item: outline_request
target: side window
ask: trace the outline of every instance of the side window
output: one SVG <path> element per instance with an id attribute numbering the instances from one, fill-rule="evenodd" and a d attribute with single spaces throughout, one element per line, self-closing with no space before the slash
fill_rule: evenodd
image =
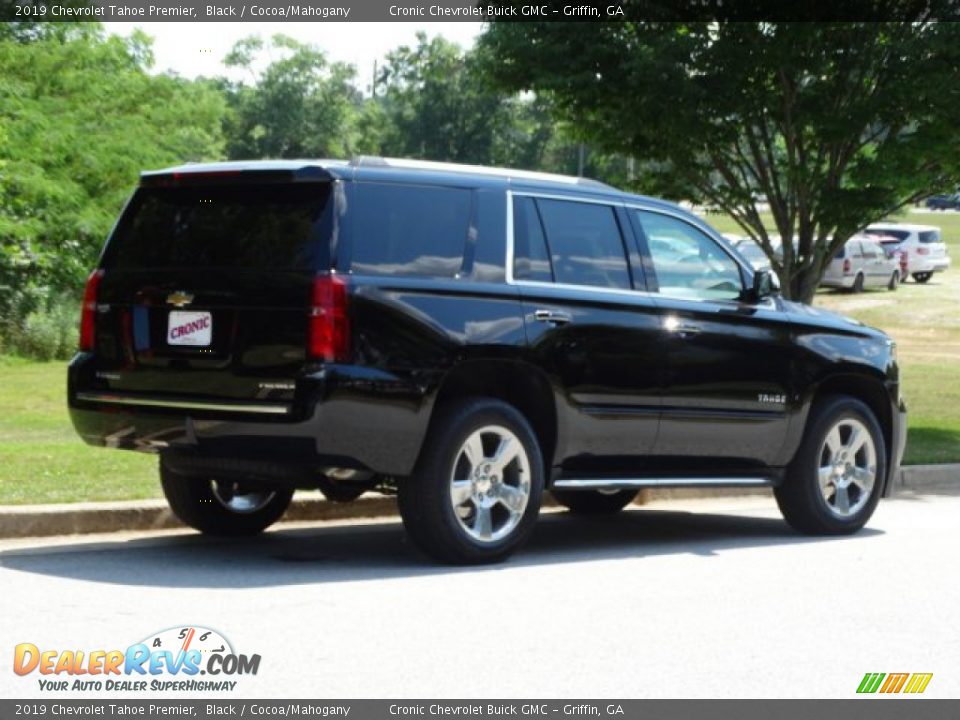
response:
<path id="1" fill-rule="evenodd" d="M 863 251 L 863 257 L 866 259 L 876 259 L 878 255 L 876 246 L 872 243 L 866 242 L 862 242 L 861 244 Z"/>
<path id="2" fill-rule="evenodd" d="M 513 198 L 514 246 L 514 265 L 513 270 L 514 278 L 544 282 L 553 282 L 553 275 L 545 237 L 534 199 L 522 196 Z"/>
<path id="3" fill-rule="evenodd" d="M 739 266 L 721 247 L 708 236 L 691 225 L 673 217 L 645 211 L 636 211 L 637 218 L 646 236 L 652 263 L 658 281 L 660 294 L 681 298 L 712 300 L 732 300 L 739 297 L 743 288 Z"/>
<path id="4" fill-rule="evenodd" d="M 613 208 L 608 205 L 570 201 L 538 199 L 537 203 L 545 230 L 556 282 L 568 284 L 612 288 L 631 289 L 631 282 L 623 242 Z"/>
<path id="5" fill-rule="evenodd" d="M 466 189 L 429 186 L 359 183 L 349 212 L 352 228 L 352 250 L 350 270 L 357 273 L 452 277 L 461 269 L 470 219 L 471 191 Z"/>

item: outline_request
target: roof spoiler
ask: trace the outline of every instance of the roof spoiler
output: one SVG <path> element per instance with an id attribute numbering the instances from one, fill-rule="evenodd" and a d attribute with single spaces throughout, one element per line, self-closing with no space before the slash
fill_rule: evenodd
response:
<path id="1" fill-rule="evenodd" d="M 206 185 L 231 185 L 303 182 L 328 182 L 333 179 L 332 175 L 323 168 L 316 166 L 306 166 L 294 169 L 237 169 L 233 168 L 213 169 L 208 166 L 198 164 L 195 169 L 188 166 L 167 170 L 141 172 L 139 184 L 143 187 L 176 187 Z"/>

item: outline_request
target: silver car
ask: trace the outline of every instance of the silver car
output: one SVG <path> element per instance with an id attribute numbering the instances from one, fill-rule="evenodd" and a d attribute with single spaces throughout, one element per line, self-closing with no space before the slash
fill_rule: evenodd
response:
<path id="1" fill-rule="evenodd" d="M 900 268 L 898 258 L 888 256 L 881 244 L 863 236 L 853 236 L 840 250 L 831 261 L 820 283 L 821 287 L 841 288 L 859 292 L 868 287 L 885 287 L 890 290 L 896 290 L 900 280 Z"/>

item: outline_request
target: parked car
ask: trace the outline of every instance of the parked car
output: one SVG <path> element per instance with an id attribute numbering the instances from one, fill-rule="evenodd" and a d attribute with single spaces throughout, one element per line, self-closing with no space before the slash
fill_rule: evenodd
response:
<path id="1" fill-rule="evenodd" d="M 888 255 L 880 244 L 866 236 L 854 236 L 841 248 L 830 262 L 820 283 L 821 287 L 827 287 L 848 289 L 854 292 L 861 292 L 868 287 L 885 287 L 890 290 L 897 290 L 902 272 L 899 259 Z"/>
<path id="2" fill-rule="evenodd" d="M 679 206 L 581 179 L 517 171 L 362 157 L 352 161 L 274 161 L 191 165 L 145 173 L 109 238 L 83 298 L 80 348 L 67 373 L 70 414 L 77 432 L 89 444 L 159 454 L 161 486 L 176 516 L 201 532 L 224 535 L 257 534 L 282 516 L 295 488 L 317 488 L 342 501 L 374 488 L 397 492 L 403 523 L 416 546 L 443 562 L 472 563 L 502 560 L 528 539 L 546 490 L 574 513 L 616 513 L 646 487 L 771 487 L 787 522 L 806 534 L 848 534 L 865 525 L 898 471 L 905 440 L 905 414 L 894 342 L 882 332 L 824 310 L 786 301 L 772 292 L 770 274 L 755 271 L 708 225 Z"/>
<path id="3" fill-rule="evenodd" d="M 949 268 L 951 262 L 946 245 L 942 240 L 940 228 L 926 225 L 891 223 L 876 223 L 869 225 L 863 234 L 878 240 L 888 253 L 895 251 L 906 254 L 907 272 L 917 283 L 927 283 L 935 273 L 944 271 Z"/>
<path id="4" fill-rule="evenodd" d="M 927 208 L 933 210 L 937 210 L 960 209 L 960 192 L 953 194 L 949 194 L 935 195 L 927 198 L 925 203 Z"/>
<path id="5" fill-rule="evenodd" d="M 770 271 L 772 266 L 768 257 L 761 247 L 751 238 L 745 237 L 735 243 L 735 247 L 744 259 L 746 259 L 755 270 L 765 270 Z"/>

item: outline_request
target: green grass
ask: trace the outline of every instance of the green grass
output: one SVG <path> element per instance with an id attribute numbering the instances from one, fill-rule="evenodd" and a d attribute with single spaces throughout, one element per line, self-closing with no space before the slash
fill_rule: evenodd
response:
<path id="1" fill-rule="evenodd" d="M 70 423 L 65 402 L 66 364 L 61 362 L 40 363 L 0 356 L 0 504 L 17 504 L 136 499 L 159 496 L 155 457 L 129 452 L 121 452 L 86 446 L 75 434 Z"/>

